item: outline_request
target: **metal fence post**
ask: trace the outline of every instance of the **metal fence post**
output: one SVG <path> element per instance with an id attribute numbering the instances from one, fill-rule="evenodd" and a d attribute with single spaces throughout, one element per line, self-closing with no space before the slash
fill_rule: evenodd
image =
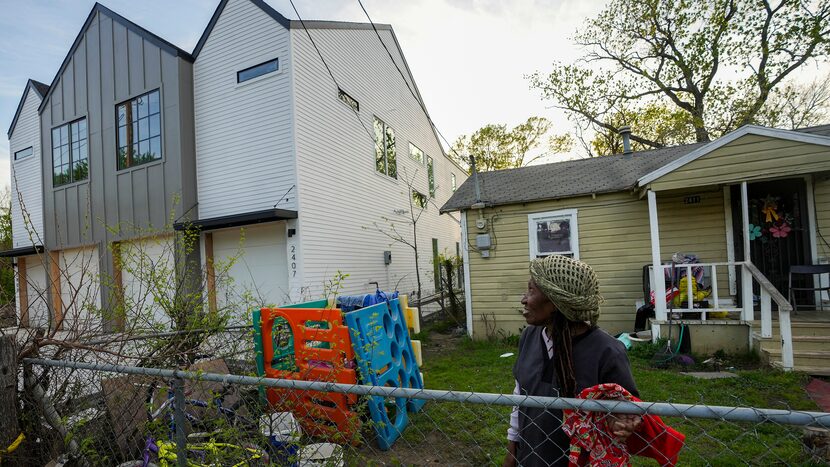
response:
<path id="1" fill-rule="evenodd" d="M 174 410 L 175 434 L 175 438 L 177 450 L 177 463 L 179 467 L 187 467 L 187 438 L 185 430 L 186 419 L 184 409 L 185 411 L 184 382 L 180 377 L 173 378 L 174 400 Z"/>

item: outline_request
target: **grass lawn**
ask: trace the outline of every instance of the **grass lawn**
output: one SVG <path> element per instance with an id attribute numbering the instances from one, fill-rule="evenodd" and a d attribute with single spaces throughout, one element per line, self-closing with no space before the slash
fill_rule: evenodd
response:
<path id="1" fill-rule="evenodd" d="M 412 415 L 404 436 L 385 457 L 384 461 L 404 463 L 467 464 L 479 465 L 501 464 L 505 451 L 505 437 L 511 407 L 449 402 L 429 402 L 421 413 Z M 644 349 L 630 355 L 635 378 L 643 400 L 648 401 L 818 411 L 817 405 L 807 397 L 803 388 L 808 379 L 805 375 L 779 372 L 761 368 L 737 370 L 738 378 L 711 380 L 701 380 L 679 374 L 680 368 L 655 369 L 650 366 L 651 350 Z M 784 426 L 769 422 L 756 424 L 697 419 L 670 418 L 664 421 L 687 436 L 686 445 L 681 454 L 680 465 L 812 465 L 802 450 L 800 427 Z M 517 356 L 501 357 L 505 353 L 516 352 L 516 344 L 501 342 L 478 342 L 433 332 L 424 336 L 424 363 L 422 367 L 426 388 L 497 393 L 510 393 L 513 389 L 512 366 Z M 429 451 L 424 449 L 423 442 L 435 445 L 435 459 L 412 458 Z M 633 465 L 657 465 L 655 461 L 636 457 Z M 734 365 L 754 366 L 751 361 Z"/>

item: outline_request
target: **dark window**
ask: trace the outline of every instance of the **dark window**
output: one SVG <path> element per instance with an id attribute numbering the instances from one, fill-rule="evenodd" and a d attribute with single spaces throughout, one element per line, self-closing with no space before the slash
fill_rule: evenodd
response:
<path id="1" fill-rule="evenodd" d="M 241 71 L 237 72 L 237 82 L 240 83 L 278 70 L 278 59 L 275 59 L 256 65 Z"/>
<path id="2" fill-rule="evenodd" d="M 438 239 L 436 238 L 432 238 L 433 262 L 435 291 L 443 289 L 443 284 L 441 284 L 441 269 L 439 260 Z"/>
<path id="3" fill-rule="evenodd" d="M 359 103 L 352 97 L 344 91 L 338 88 L 338 96 L 340 100 L 351 107 L 355 112 L 359 112 Z"/>
<path id="4" fill-rule="evenodd" d="M 33 153 L 33 147 L 29 147 L 19 151 L 14 152 L 14 160 L 16 161 L 27 157 L 32 155 Z"/>
<path id="5" fill-rule="evenodd" d="M 127 102 L 117 105 L 117 127 L 118 169 L 120 170 L 161 159 L 162 155 L 160 111 L 160 92 L 156 90 L 137 97 Z"/>
<path id="6" fill-rule="evenodd" d="M 422 209 L 427 207 L 427 197 L 423 194 L 417 191 L 413 190 L 412 193 L 412 197 L 414 205 Z"/>
<path id="7" fill-rule="evenodd" d="M 376 117 L 374 119 L 375 143 L 376 167 L 377 171 L 393 178 L 397 178 L 396 156 L 395 139 L 394 130 Z"/>
<path id="8" fill-rule="evenodd" d="M 88 179 L 88 160 L 87 125 L 85 118 L 52 129 L 53 178 L 53 186 L 57 186 Z"/>
<path id="9" fill-rule="evenodd" d="M 427 170 L 428 178 L 429 196 L 433 199 L 435 196 L 435 185 L 434 168 L 433 159 L 427 155 Z"/>

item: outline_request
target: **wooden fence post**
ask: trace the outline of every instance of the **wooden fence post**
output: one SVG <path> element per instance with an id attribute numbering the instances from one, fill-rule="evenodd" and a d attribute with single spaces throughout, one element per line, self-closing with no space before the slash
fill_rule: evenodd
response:
<path id="1" fill-rule="evenodd" d="M 17 361 L 15 336 L 11 335 L 0 336 L 0 415 L 0 449 L 5 450 L 13 443 L 20 433 L 17 414 Z"/>

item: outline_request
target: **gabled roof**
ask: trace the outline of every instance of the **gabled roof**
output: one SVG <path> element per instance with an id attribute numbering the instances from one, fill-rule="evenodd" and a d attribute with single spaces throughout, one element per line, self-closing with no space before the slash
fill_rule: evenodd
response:
<path id="1" fill-rule="evenodd" d="M 8 138 L 10 139 L 15 126 L 18 120 L 26 99 L 30 90 L 33 90 L 42 101 L 48 92 L 49 86 L 40 82 L 30 79 L 27 82 L 27 83 L 7 133 Z"/>
<path id="2" fill-rule="evenodd" d="M 584 195 L 615 192 L 634 189 L 639 178 L 705 145 L 706 142 L 637 152 L 629 156 L 620 154 L 489 172 L 478 173 L 482 201 L 488 206 L 493 206 L 572 197 Z M 440 211 L 445 212 L 468 209 L 476 202 L 474 191 L 474 177 L 469 177 L 456 191 Z"/>
<path id="3" fill-rule="evenodd" d="M 96 2 L 75 39 L 69 51 L 64 59 L 49 88 L 49 92 L 45 95 L 38 112 L 42 112 L 45 104 L 53 91 L 56 83 L 63 73 L 70 62 L 70 60 L 81 43 L 82 38 L 91 25 L 97 13 L 104 14 L 120 24 L 129 30 L 155 45 L 173 55 L 193 63 L 193 57 L 187 52 L 174 45 L 166 40 Z"/>
<path id="4" fill-rule="evenodd" d="M 198 56 L 206 42 L 228 2 L 228 0 L 221 0 L 213 14 L 207 26 L 201 36 L 191 55 L 195 60 Z M 285 28 L 290 29 L 291 25 L 291 21 L 282 15 L 277 11 L 262 0 L 249 0 Z"/>
<path id="5" fill-rule="evenodd" d="M 439 146 L 443 153 L 443 147 L 429 115 L 420 92 L 392 27 L 388 24 L 311 20 L 290 20 L 262 0 L 248 0 L 271 17 L 286 29 L 331 29 L 354 30 L 379 30 L 390 31 L 395 45 L 403 61 L 403 68 L 402 72 L 406 74 L 413 86 L 413 91 L 431 124 L 435 138 L 439 141 Z M 229 0 L 221 0 L 201 36 L 191 55 L 196 60 L 213 30 Z M 453 160 L 447 157 L 448 160 Z"/>
<path id="6" fill-rule="evenodd" d="M 826 146 L 830 146 L 830 136 L 810 133 L 811 129 L 795 130 L 776 129 L 753 125 L 746 125 L 717 139 L 677 159 L 644 175 L 637 181 L 637 185 L 641 187 L 699 158 L 744 136 L 751 135 L 764 136 L 772 138 Z"/>

